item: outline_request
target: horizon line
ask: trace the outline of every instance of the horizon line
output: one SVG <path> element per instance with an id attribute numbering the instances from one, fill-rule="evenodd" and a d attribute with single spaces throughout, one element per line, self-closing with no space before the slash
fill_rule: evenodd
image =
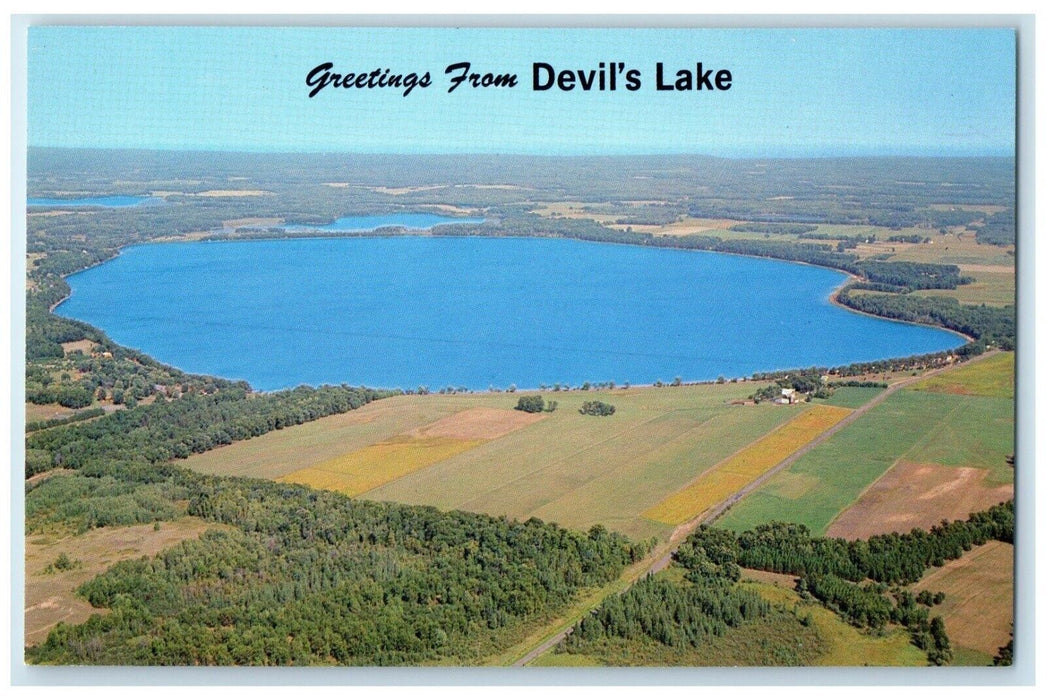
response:
<path id="1" fill-rule="evenodd" d="M 850 158 L 1016 158 L 1016 152 L 978 151 L 965 152 L 913 151 L 858 151 L 848 150 L 802 153 L 738 153 L 727 155 L 701 151 L 639 151 L 591 152 L 483 151 L 433 151 L 310 149 L 277 148 L 273 149 L 222 147 L 103 146 L 27 145 L 25 150 L 104 151 L 129 151 L 167 153 L 230 153 L 248 155 L 340 155 L 363 156 L 500 156 L 559 158 L 679 157 L 698 157 L 727 160 L 743 160 L 764 158 L 780 160 Z"/>

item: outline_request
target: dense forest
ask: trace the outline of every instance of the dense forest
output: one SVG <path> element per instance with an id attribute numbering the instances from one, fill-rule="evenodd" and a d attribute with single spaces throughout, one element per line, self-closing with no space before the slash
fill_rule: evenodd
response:
<path id="1" fill-rule="evenodd" d="M 106 475 L 54 475 L 27 492 L 28 527 L 45 523 L 50 528 L 91 516 L 83 511 L 118 512 L 141 500 L 151 510 L 143 520 L 159 522 L 188 513 L 225 527 L 208 531 L 200 539 L 186 541 L 154 557 L 120 562 L 78 591 L 94 605 L 110 610 L 77 626 L 57 625 L 45 642 L 26 651 L 30 663 L 180 665 L 217 664 L 255 665 L 302 664 L 380 665 L 437 663 L 472 664 L 518 640 L 526 628 L 557 614 L 583 587 L 606 583 L 645 553 L 645 549 L 599 527 L 580 534 L 534 520 L 522 523 L 475 514 L 353 500 L 339 494 L 266 481 L 203 476 L 170 466 L 148 469 L 109 464 Z M 70 504 L 68 496 L 93 481 L 113 494 Z"/>

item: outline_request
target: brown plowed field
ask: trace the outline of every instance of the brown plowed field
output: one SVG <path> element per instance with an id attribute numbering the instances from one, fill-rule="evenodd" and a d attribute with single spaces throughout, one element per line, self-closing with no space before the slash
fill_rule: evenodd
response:
<path id="1" fill-rule="evenodd" d="M 945 593 L 946 597 L 942 605 L 933 607 L 931 614 L 943 616 L 947 634 L 953 646 L 959 646 L 980 651 L 994 656 L 1008 640 L 1013 617 L 1014 547 L 1007 543 L 993 541 L 972 550 L 959 559 L 950 562 L 926 576 L 915 586 L 915 590 L 926 590 Z"/>
<path id="2" fill-rule="evenodd" d="M 829 527 L 826 534 L 831 537 L 863 539 L 873 535 L 894 532 L 905 532 L 917 527 L 927 529 L 945 519 L 952 520 L 964 519 L 974 512 L 982 510 L 1013 497 L 1013 484 L 987 488 L 984 483 L 989 471 L 981 469 L 914 463 L 901 460 L 893 465 L 881 478 L 870 486 L 851 507 L 842 513 Z"/>

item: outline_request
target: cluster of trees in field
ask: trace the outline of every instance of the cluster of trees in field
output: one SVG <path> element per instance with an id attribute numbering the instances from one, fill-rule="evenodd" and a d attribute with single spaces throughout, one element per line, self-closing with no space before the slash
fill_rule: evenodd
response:
<path id="1" fill-rule="evenodd" d="M 885 382 L 877 381 L 849 380 L 844 380 L 842 381 L 834 381 L 829 383 L 828 386 L 833 387 L 879 388 L 888 388 L 889 384 Z"/>
<path id="2" fill-rule="evenodd" d="M 554 400 L 547 403 L 541 395 L 526 395 L 519 398 L 514 410 L 519 410 L 527 413 L 554 412 L 558 407 L 558 402 Z"/>
<path id="3" fill-rule="evenodd" d="M 748 398 L 758 404 L 764 401 L 771 401 L 781 396 L 781 386 L 777 384 L 772 384 L 762 387 L 751 394 L 750 394 Z"/>
<path id="4" fill-rule="evenodd" d="M 30 663 L 303 665 L 308 664 L 375 665 L 476 662 L 518 638 L 523 627 L 556 615 L 582 588 L 605 583 L 644 555 L 647 548 L 598 527 L 581 534 L 533 519 L 523 523 L 463 512 L 353 500 L 336 493 L 265 481 L 202 476 L 170 465 L 140 470 L 108 462 L 106 475 L 55 475 L 26 494 L 30 522 L 61 523 L 61 508 L 78 508 L 68 497 L 97 481 L 96 490 L 126 491 L 108 501 L 154 498 L 155 502 L 225 526 L 152 557 L 121 562 L 79 589 L 93 605 L 111 610 L 78 626 L 57 625 L 45 642 L 26 651 Z M 104 498 L 73 499 L 108 506 Z M 175 513 L 155 511 L 156 520 L 168 519 Z M 82 522 L 82 513 L 70 512 L 73 522 Z M 145 514 L 134 511 L 128 506 L 128 519 Z"/>
<path id="5" fill-rule="evenodd" d="M 606 639 L 649 640 L 671 647 L 700 646 L 713 637 L 723 636 L 731 629 L 769 614 L 771 606 L 756 593 L 736 587 L 732 583 L 710 578 L 704 580 L 679 584 L 659 577 L 646 577 L 623 593 L 610 596 L 595 611 L 584 617 L 562 644 L 561 651 L 584 654 L 594 645 Z"/>
<path id="6" fill-rule="evenodd" d="M 31 434 L 27 439 L 27 449 L 49 453 L 52 467 L 81 468 L 100 460 L 144 460 L 154 464 L 206 451 L 215 447 L 357 408 L 369 402 L 394 393 L 346 386 L 324 386 L 317 389 L 306 387 L 266 394 L 248 395 L 244 389 L 229 389 L 213 395 L 187 395 L 171 401 L 159 400 L 151 404 L 112 413 L 89 423 L 63 426 Z M 41 465 L 27 465 L 27 476 L 31 476 Z"/>
<path id="7" fill-rule="evenodd" d="M 1013 543 L 1014 510 L 1012 500 L 970 516 L 967 520 L 943 522 L 927 531 L 919 529 L 903 534 L 876 535 L 866 540 L 851 541 L 839 538 L 812 537 L 805 525 L 773 522 L 736 535 L 736 546 L 729 549 L 731 556 L 742 566 L 799 576 L 830 575 L 856 582 L 867 579 L 886 584 L 911 584 L 918 580 L 930 566 L 941 566 L 947 561 L 958 558 L 974 546 L 993 540 Z"/>
<path id="8" fill-rule="evenodd" d="M 930 239 L 919 234 L 911 234 L 907 235 L 895 234 L 896 235 L 891 235 L 887 238 L 887 242 L 896 243 L 909 243 L 916 244 L 928 242 Z"/>
<path id="9" fill-rule="evenodd" d="M 899 624 L 907 629 L 914 645 L 926 652 L 929 663 L 936 665 L 945 665 L 952 660 L 951 645 L 946 633 L 943 619 L 939 616 L 930 617 L 929 608 L 936 603 L 937 598 L 925 591 L 917 597 L 907 590 L 895 589 L 888 596 L 885 584 L 868 583 L 860 585 L 829 574 L 811 574 L 799 579 L 796 585 L 800 595 L 812 597 L 839 614 L 852 626 L 880 631 L 887 623 Z"/>
<path id="10" fill-rule="evenodd" d="M 594 400 L 592 401 L 584 401 L 578 411 L 583 415 L 600 416 L 609 416 L 615 413 L 615 406 L 602 401 Z"/>

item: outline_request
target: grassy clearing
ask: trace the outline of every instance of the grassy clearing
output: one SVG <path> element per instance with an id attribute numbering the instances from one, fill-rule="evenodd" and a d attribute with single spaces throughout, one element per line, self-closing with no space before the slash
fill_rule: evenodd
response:
<path id="1" fill-rule="evenodd" d="M 57 404 L 36 404 L 25 402 L 25 414 L 26 422 L 49 420 L 56 418 L 65 418 L 73 415 L 75 411 Z"/>
<path id="2" fill-rule="evenodd" d="M 95 342 L 84 339 L 82 340 L 63 343 L 61 345 L 65 354 L 68 355 L 73 352 L 78 351 L 86 355 L 89 355 L 95 347 Z"/>
<path id="3" fill-rule="evenodd" d="M 847 416 L 851 411 L 840 407 L 820 405 L 811 407 L 768 435 L 758 440 L 703 474 L 695 481 L 643 513 L 646 518 L 667 524 L 676 525 L 690 520 L 708 508 L 720 502 L 757 478 Z"/>
<path id="4" fill-rule="evenodd" d="M 119 561 L 144 556 L 151 556 L 183 540 L 197 537 L 207 528 L 219 527 L 190 516 L 161 523 L 158 530 L 151 524 L 122 527 L 103 527 L 74 536 L 30 535 L 26 541 L 25 572 L 25 641 L 27 645 L 41 642 L 58 622 L 75 624 L 85 621 L 93 614 L 105 612 L 94 608 L 74 593 L 78 587 Z M 52 565 L 62 553 L 73 563 L 69 568 L 48 571 L 48 565 Z"/>
<path id="5" fill-rule="evenodd" d="M 763 597 L 769 601 L 794 608 L 800 616 L 808 613 L 826 648 L 809 664 L 817 666 L 927 666 L 927 659 L 924 653 L 911 644 L 907 631 L 899 628 L 893 628 L 880 635 L 865 634 L 846 623 L 839 617 L 819 604 L 802 601 L 794 590 L 773 583 L 750 582 L 745 584 L 753 588 Z"/>
<path id="6" fill-rule="evenodd" d="M 899 459 L 957 466 L 979 466 L 991 469 L 988 485 L 1012 481 L 1012 470 L 1005 464 L 1005 456 L 1013 452 L 1013 404 L 1004 399 L 903 390 L 893 395 L 802 457 L 727 512 L 717 524 L 736 530 L 743 530 L 774 519 L 803 523 L 816 535 L 824 534 L 829 524 Z"/>
<path id="7" fill-rule="evenodd" d="M 963 272 L 975 278 L 973 283 L 962 285 L 953 290 L 918 290 L 912 293 L 918 296 L 945 296 L 954 298 L 964 304 L 986 304 L 992 306 L 1004 306 L 1015 303 L 1015 275 L 1012 270 L 996 271 L 979 271 Z"/>
<path id="8" fill-rule="evenodd" d="M 989 654 L 959 646 L 953 644 L 953 658 L 950 665 L 959 667 L 982 666 L 993 666 L 994 654 Z"/>
<path id="9" fill-rule="evenodd" d="M 1011 352 L 1004 352 L 974 363 L 965 365 L 943 374 L 929 377 L 911 387 L 915 390 L 957 394 L 966 394 L 1013 399 L 1014 393 L 1015 354 Z"/>
<path id="10" fill-rule="evenodd" d="M 279 477 L 277 481 L 303 484 L 311 487 L 337 491 L 352 496 L 360 494 L 482 444 L 484 440 L 464 440 L 446 437 L 415 438 L 399 437 L 375 444 Z"/>
<path id="11" fill-rule="evenodd" d="M 949 562 L 945 566 L 930 572 L 914 586 L 914 590 L 942 591 L 947 595 L 944 602 L 932 610 L 944 618 L 946 630 L 953 644 L 992 656 L 1008 641 L 1013 618 L 1014 547 L 1006 543 L 993 541 L 972 550 L 959 559 Z"/>

